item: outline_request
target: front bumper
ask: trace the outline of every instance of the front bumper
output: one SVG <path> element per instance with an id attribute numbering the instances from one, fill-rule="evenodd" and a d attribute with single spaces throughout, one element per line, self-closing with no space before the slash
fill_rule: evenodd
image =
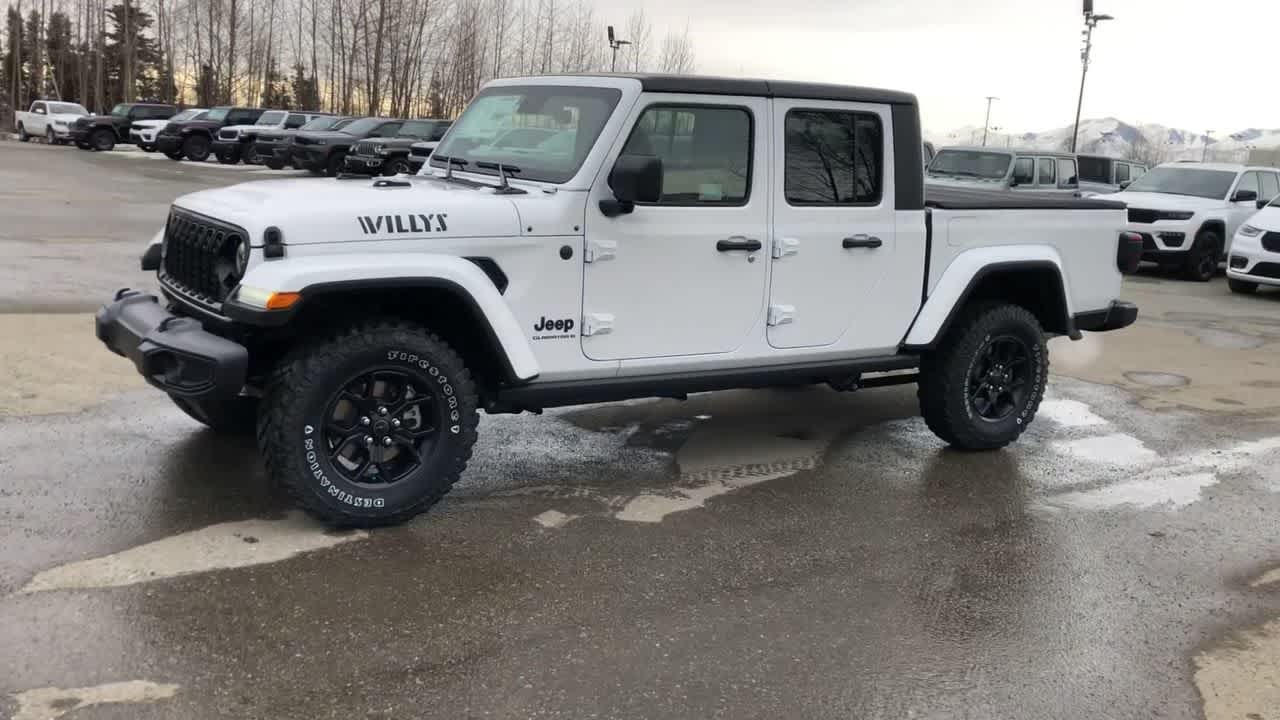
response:
<path id="1" fill-rule="evenodd" d="M 131 129 L 129 134 L 132 142 L 139 145 L 149 145 L 155 142 L 156 136 L 156 131 L 143 131 Z"/>
<path id="2" fill-rule="evenodd" d="M 1248 237 L 1237 233 L 1232 242 L 1227 261 L 1227 276 L 1232 279 L 1272 286 L 1280 286 L 1280 252 L 1270 251 L 1262 246 L 1262 240 L 1260 236 Z"/>
<path id="3" fill-rule="evenodd" d="M 242 152 L 242 147 L 239 140 L 227 140 L 215 139 L 211 144 L 211 150 L 218 158 L 232 158 L 239 159 Z"/>
<path id="4" fill-rule="evenodd" d="M 1074 318 L 1076 329 L 1080 331 L 1101 332 L 1113 331 L 1130 326 L 1136 321 L 1138 314 L 1138 307 L 1130 302 L 1114 300 L 1107 309 L 1076 314 Z"/>
<path id="5" fill-rule="evenodd" d="M 72 141 L 80 144 L 87 143 L 89 135 L 89 129 L 76 127 L 77 128 L 71 128 L 69 132 L 69 136 Z"/>
<path id="6" fill-rule="evenodd" d="M 347 170 L 352 172 L 372 174 L 382 174 L 385 163 L 384 158 L 378 156 L 358 155 L 347 155 L 345 161 Z"/>
<path id="7" fill-rule="evenodd" d="M 1152 223 L 1126 223 L 1125 231 L 1136 233 L 1143 237 L 1144 259 L 1155 260 L 1188 252 L 1191 248 L 1195 235 L 1195 220 L 1187 221 L 1174 221 L 1162 220 Z"/>
<path id="8" fill-rule="evenodd" d="M 129 359 L 148 382 L 166 393 L 190 398 L 227 397 L 237 395 L 244 386 L 248 367 L 248 351 L 243 345 L 205 331 L 197 320 L 174 315 L 166 310 L 156 296 L 126 289 L 118 292 L 114 301 L 102 307 L 95 316 L 95 335 L 113 352 Z"/>
<path id="9" fill-rule="evenodd" d="M 294 145 L 291 154 L 294 167 L 299 169 L 316 170 L 323 170 L 327 169 L 329 153 L 324 146 L 302 146 Z"/>

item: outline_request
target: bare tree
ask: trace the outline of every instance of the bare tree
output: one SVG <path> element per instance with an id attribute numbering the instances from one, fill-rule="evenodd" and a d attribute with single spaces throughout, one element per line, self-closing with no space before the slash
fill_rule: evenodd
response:
<path id="1" fill-rule="evenodd" d="M 1168 160 L 1167 146 L 1161 143 L 1153 142 L 1140 132 L 1125 153 L 1125 159 L 1132 160 L 1143 163 L 1150 167 L 1154 167 Z"/>
<path id="2" fill-rule="evenodd" d="M 661 72 L 673 74 L 692 74 L 695 70 L 694 52 L 687 24 L 682 32 L 669 32 L 664 39 L 659 65 Z"/>
<path id="3" fill-rule="evenodd" d="M 634 11 L 627 20 L 625 37 L 631 44 L 623 49 L 624 57 L 623 67 L 632 72 L 643 72 L 648 70 L 651 64 L 652 46 L 652 28 L 642 8 Z"/>

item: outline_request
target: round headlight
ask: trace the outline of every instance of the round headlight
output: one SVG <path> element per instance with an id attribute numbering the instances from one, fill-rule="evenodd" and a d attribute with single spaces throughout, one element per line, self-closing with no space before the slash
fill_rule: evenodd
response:
<path id="1" fill-rule="evenodd" d="M 250 256 L 250 246 L 247 239 L 241 239 L 238 243 L 235 250 L 235 270 L 238 278 L 242 278 L 247 270 Z"/>

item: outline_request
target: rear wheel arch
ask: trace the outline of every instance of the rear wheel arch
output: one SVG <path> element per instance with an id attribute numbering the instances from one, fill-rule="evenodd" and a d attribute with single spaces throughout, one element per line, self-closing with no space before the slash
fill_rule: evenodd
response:
<path id="1" fill-rule="evenodd" d="M 1061 269 L 1056 263 L 1049 260 L 1026 260 L 993 263 L 983 266 L 976 271 L 951 307 L 946 318 L 938 328 L 931 341 L 921 345 L 908 345 L 905 349 L 924 350 L 932 349 L 969 307 L 982 303 L 997 302 L 1017 305 L 1026 309 L 1037 319 L 1045 331 L 1052 334 L 1069 335 L 1076 333 L 1075 323 L 1071 316 Z"/>

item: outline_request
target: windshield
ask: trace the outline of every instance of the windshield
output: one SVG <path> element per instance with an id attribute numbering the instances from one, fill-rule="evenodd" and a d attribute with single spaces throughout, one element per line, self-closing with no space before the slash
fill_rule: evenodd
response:
<path id="1" fill-rule="evenodd" d="M 223 122 L 232 108 L 228 106 L 214 108 L 208 111 L 205 119 L 214 122 Z"/>
<path id="2" fill-rule="evenodd" d="M 287 113 L 283 111 L 269 111 L 263 113 L 256 122 L 255 125 L 266 126 L 270 126 L 277 125 L 283 121 Z"/>
<path id="3" fill-rule="evenodd" d="M 128 115 L 129 107 L 127 104 L 118 104 L 112 108 L 110 115 L 120 117 L 125 117 Z"/>
<path id="4" fill-rule="evenodd" d="M 190 109 L 179 112 L 168 120 L 170 122 L 179 122 L 198 119 L 198 116 L 204 113 L 205 111 L 197 109 Z"/>
<path id="5" fill-rule="evenodd" d="M 47 103 L 48 111 L 52 114 L 77 114 L 82 115 L 89 113 L 83 106 L 73 103 L 51 102 Z"/>
<path id="6" fill-rule="evenodd" d="M 400 130 L 398 136 L 404 137 L 425 138 L 430 136 L 434 127 L 435 123 L 431 121 L 406 121 Z"/>
<path id="7" fill-rule="evenodd" d="M 350 119 L 330 116 L 322 116 L 314 118 L 307 122 L 298 129 L 302 131 L 323 130 L 334 129 L 339 126 L 339 123 L 350 122 Z"/>
<path id="8" fill-rule="evenodd" d="M 543 86 L 504 86 L 490 88 L 480 93 L 452 127 L 446 139 L 432 156 L 432 167 L 445 168 L 444 158 L 461 161 L 456 166 L 470 172 L 497 174 L 497 169 L 478 168 L 478 163 L 495 163 L 519 168 L 518 178 L 555 183 L 567 182 L 577 173 L 620 98 L 620 90 L 606 88 Z"/>
<path id="9" fill-rule="evenodd" d="M 999 180 L 1006 176 L 1013 158 L 1011 154 L 993 152 L 945 149 L 938 152 L 928 168 L 928 174 L 936 176 L 970 177 L 991 180 Z"/>
<path id="10" fill-rule="evenodd" d="M 1128 192 L 1146 192 L 1190 196 L 1214 199 L 1225 199 L 1229 189 L 1236 176 L 1236 172 L 1188 167 L 1165 166 L 1153 169 L 1127 187 Z"/>
<path id="11" fill-rule="evenodd" d="M 341 128 L 341 131 L 348 134 L 359 136 L 365 136 L 374 131 L 383 124 L 388 121 L 384 118 L 367 117 L 354 120 L 347 125 Z"/>

